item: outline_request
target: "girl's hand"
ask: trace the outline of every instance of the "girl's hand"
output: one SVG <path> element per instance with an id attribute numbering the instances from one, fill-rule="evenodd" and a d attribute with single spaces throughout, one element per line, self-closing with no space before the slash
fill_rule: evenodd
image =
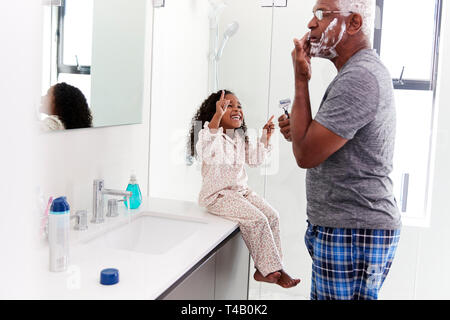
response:
<path id="1" fill-rule="evenodd" d="M 263 135 L 261 139 L 261 141 L 265 144 L 266 148 L 272 135 L 275 129 L 275 126 L 273 122 L 271 121 L 274 119 L 274 115 L 272 115 L 270 119 L 268 121 L 263 128 Z"/>
<path id="2" fill-rule="evenodd" d="M 215 130 L 219 128 L 221 121 L 221 120 L 227 109 L 230 103 L 230 100 L 225 100 L 225 92 L 223 89 L 220 100 L 216 102 L 216 112 L 209 124 L 209 128 Z M 214 133 L 217 131 L 213 131 Z"/>
<path id="3" fill-rule="evenodd" d="M 229 104 L 230 104 L 230 100 L 225 100 L 225 92 L 226 91 L 222 90 L 222 94 L 220 99 L 216 104 L 216 114 L 222 118 L 226 111 Z"/>

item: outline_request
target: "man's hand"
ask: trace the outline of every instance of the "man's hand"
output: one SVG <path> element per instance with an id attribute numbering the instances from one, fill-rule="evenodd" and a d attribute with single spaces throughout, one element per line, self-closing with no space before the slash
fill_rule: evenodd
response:
<path id="1" fill-rule="evenodd" d="M 279 125 L 280 129 L 280 131 L 287 141 L 292 142 L 292 140 L 290 128 L 290 121 L 287 117 L 287 116 L 283 114 L 283 115 L 278 118 Z"/>
<path id="2" fill-rule="evenodd" d="M 312 73 L 311 66 L 311 58 L 309 54 L 310 50 L 310 44 L 308 38 L 309 32 L 300 40 L 294 38 L 295 49 L 291 52 L 293 62 L 295 77 L 296 81 L 310 81 Z"/>

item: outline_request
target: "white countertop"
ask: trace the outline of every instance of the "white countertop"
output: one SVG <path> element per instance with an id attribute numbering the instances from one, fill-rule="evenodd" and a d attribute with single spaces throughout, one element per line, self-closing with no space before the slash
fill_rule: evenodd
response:
<path id="1" fill-rule="evenodd" d="M 105 223 L 97 225 L 90 223 L 87 231 L 76 231 L 71 226 L 70 235 L 70 260 L 67 272 L 55 273 L 48 271 L 48 262 L 42 264 L 38 273 L 39 299 L 156 299 L 169 288 L 238 228 L 237 224 L 209 213 L 195 203 L 160 199 L 150 199 L 142 204 L 140 208 L 129 213 L 125 208 L 119 210 L 121 216 L 114 218 L 107 218 Z M 161 254 L 149 254 L 124 250 L 97 247 L 85 242 L 121 225 L 126 224 L 141 215 L 153 215 L 157 217 L 161 214 L 165 216 L 176 215 L 208 223 L 207 228 L 202 228 L 177 245 L 172 247 L 168 251 Z M 115 268 L 119 270 L 119 283 L 111 286 L 100 285 L 100 271 L 105 268 Z M 39 254 L 44 260 L 48 261 L 48 246 L 44 246 Z"/>

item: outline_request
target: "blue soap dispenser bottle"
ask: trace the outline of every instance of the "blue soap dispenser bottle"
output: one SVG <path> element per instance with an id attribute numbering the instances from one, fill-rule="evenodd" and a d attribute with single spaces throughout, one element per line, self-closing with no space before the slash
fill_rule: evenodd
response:
<path id="1" fill-rule="evenodd" d="M 129 198 L 130 209 L 138 209 L 142 202 L 142 196 L 140 188 L 137 181 L 136 176 L 135 174 L 132 174 L 126 190 L 132 192 L 132 195 L 130 199 Z M 124 201 L 126 207 L 128 208 L 128 204 L 127 201 Z"/>

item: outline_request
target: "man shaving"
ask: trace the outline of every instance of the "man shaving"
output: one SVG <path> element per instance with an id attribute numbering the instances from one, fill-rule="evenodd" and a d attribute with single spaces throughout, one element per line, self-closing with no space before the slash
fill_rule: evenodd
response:
<path id="1" fill-rule="evenodd" d="M 298 166 L 307 169 L 306 181 L 308 226 L 305 236 L 305 242 L 312 259 L 311 299 L 376 299 L 392 263 L 400 236 L 401 219 L 393 193 L 393 184 L 389 176 L 392 170 L 396 122 L 393 87 L 390 75 L 371 46 L 370 39 L 373 4 L 371 0 L 318 0 L 312 11 L 314 15 L 307 27 L 311 30 L 300 40 L 294 39 L 295 48 L 292 53 L 295 77 L 295 98 L 289 120 L 284 114 L 278 119 L 281 132 L 288 141 L 292 141 L 293 150 Z M 339 73 L 328 87 L 316 116 L 312 118 L 308 84 L 312 76 L 311 57 L 330 59 Z"/>

